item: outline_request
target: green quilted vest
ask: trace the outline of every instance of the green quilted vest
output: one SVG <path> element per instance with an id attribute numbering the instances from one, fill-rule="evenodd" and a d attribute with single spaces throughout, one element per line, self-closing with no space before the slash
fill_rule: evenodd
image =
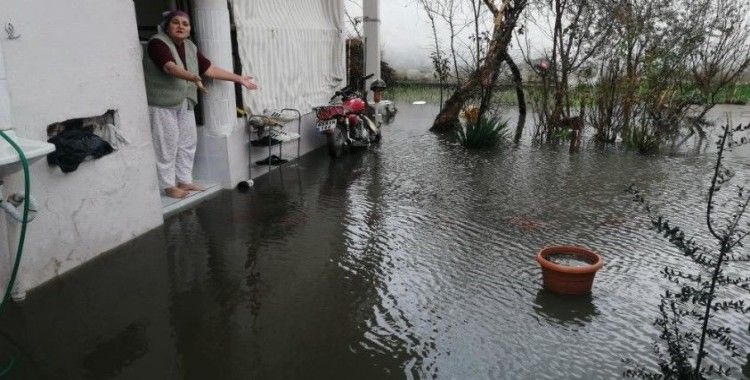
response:
<path id="1" fill-rule="evenodd" d="M 191 109 L 198 103 L 197 90 L 197 86 L 192 82 L 174 77 L 164 72 L 162 68 L 157 66 L 149 56 L 146 50 L 143 55 L 143 62 L 145 77 L 148 104 L 152 106 L 169 107 L 175 107 L 180 105 L 186 99 L 190 100 L 189 108 Z M 184 65 L 180 58 L 174 43 L 168 36 L 162 33 L 158 33 L 150 39 L 156 38 L 166 43 L 170 50 L 177 64 L 180 65 L 193 74 L 198 75 L 198 70 L 197 47 L 191 40 L 184 40 L 186 61 Z"/>

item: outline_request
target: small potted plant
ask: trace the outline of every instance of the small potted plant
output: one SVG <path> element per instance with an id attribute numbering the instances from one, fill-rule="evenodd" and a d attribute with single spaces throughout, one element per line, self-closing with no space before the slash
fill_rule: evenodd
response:
<path id="1" fill-rule="evenodd" d="M 590 292 L 595 274 L 603 265 L 603 260 L 599 255 L 589 249 L 573 246 L 550 246 L 541 250 L 537 255 L 536 259 L 542 268 L 544 286 L 555 293 L 564 294 L 585 294 Z"/>

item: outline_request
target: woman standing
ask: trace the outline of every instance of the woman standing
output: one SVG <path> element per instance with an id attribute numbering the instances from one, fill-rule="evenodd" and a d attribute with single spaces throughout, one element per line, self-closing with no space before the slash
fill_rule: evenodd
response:
<path id="1" fill-rule="evenodd" d="M 201 79 L 202 75 L 215 79 L 236 82 L 251 90 L 257 89 L 250 76 L 240 76 L 215 66 L 197 50 L 196 46 L 189 38 L 191 27 L 189 16 L 183 11 L 175 10 L 165 14 L 159 32 L 149 40 L 147 50 L 143 60 L 154 150 L 156 154 L 157 168 L 160 186 L 167 196 L 174 198 L 185 198 L 189 191 L 204 191 L 202 187 L 193 183 L 192 171 L 197 140 L 196 124 L 193 109 L 198 100 L 197 90 L 206 91 Z"/>

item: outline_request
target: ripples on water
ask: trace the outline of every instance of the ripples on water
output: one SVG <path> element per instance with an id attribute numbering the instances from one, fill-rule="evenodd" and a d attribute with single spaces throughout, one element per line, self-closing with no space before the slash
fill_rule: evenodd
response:
<path id="1" fill-rule="evenodd" d="M 403 108 L 396 125 L 388 128 L 381 148 L 347 159 L 361 162 L 343 192 L 346 206 L 342 221 L 347 252 L 335 260 L 342 269 L 373 284 L 370 313 L 362 323 L 361 349 L 385 354 L 396 353 L 405 359 L 402 366 L 406 377 L 476 378 L 491 377 L 575 378 L 619 376 L 625 368 L 620 359 L 629 358 L 653 367 L 655 363 L 651 349 L 657 331 L 650 325 L 656 316 L 659 296 L 667 285 L 658 271 L 665 266 L 684 266 L 675 249 L 646 228 L 645 219 L 623 190 L 632 182 L 645 191 L 652 202 L 689 232 L 703 233 L 702 207 L 713 156 L 693 155 L 646 157 L 615 150 L 590 148 L 571 156 L 564 147 L 508 146 L 492 151 L 471 153 L 426 131 L 431 112 Z M 584 245 L 602 254 L 606 265 L 595 280 L 593 296 L 561 297 L 543 291 L 534 255 L 543 246 L 553 244 Z M 736 340 L 748 348 L 747 319 L 728 321 L 737 328 Z"/>
<path id="2" fill-rule="evenodd" d="M 495 378 L 619 378 L 627 357 L 655 369 L 652 345 L 658 333 L 652 325 L 662 293 L 669 285 L 658 272 L 667 265 L 694 271 L 662 237 L 647 229 L 646 218 L 623 190 L 634 182 L 660 211 L 691 234 L 705 235 L 703 207 L 714 157 L 699 146 L 684 153 L 648 157 L 608 148 L 587 147 L 572 156 L 565 148 L 527 144 L 469 153 L 454 142 L 426 131 L 437 109 L 402 105 L 395 124 L 386 128 L 382 145 L 332 162 L 321 150 L 256 180 L 256 187 L 247 194 L 227 191 L 195 208 L 168 219 L 163 229 L 156 230 L 30 296 L 25 303 L 9 307 L 3 324 L 29 351 L 17 369 L 18 378 L 90 377 L 263 379 L 268 378 L 425 378 L 466 379 Z M 605 265 L 596 275 L 592 294 L 580 297 L 554 295 L 544 290 L 535 256 L 544 245 L 583 245 L 602 255 Z M 737 345 L 749 348 L 748 320 L 727 314 L 716 321 L 733 327 Z M 736 150 L 731 158 L 740 183 L 748 179 L 748 151 Z M 743 365 L 745 357 L 732 360 L 734 368 Z M 747 274 L 748 267 L 738 267 L 737 274 Z M 747 300 L 747 293 L 733 295 Z"/>

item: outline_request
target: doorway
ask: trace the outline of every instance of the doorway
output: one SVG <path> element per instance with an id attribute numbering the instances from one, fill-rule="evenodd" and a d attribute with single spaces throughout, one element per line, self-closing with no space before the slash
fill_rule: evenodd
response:
<path id="1" fill-rule="evenodd" d="M 134 0 L 138 35 L 139 40 L 143 48 L 143 54 L 147 54 L 145 50 L 149 39 L 157 32 L 158 26 L 162 19 L 162 13 L 168 10 L 175 9 L 183 10 L 192 16 L 192 3 L 188 0 Z M 195 181 L 208 189 L 203 192 L 191 192 L 187 198 L 180 199 L 170 198 L 161 193 L 163 211 L 166 216 L 185 208 L 213 193 L 220 189 L 219 185 L 212 183 L 207 183 L 195 177 Z M 203 124 L 203 117 L 201 95 L 199 92 L 199 103 L 194 109 L 197 127 L 200 128 Z M 193 22 L 191 33 L 194 41 L 197 31 L 196 24 Z"/>

